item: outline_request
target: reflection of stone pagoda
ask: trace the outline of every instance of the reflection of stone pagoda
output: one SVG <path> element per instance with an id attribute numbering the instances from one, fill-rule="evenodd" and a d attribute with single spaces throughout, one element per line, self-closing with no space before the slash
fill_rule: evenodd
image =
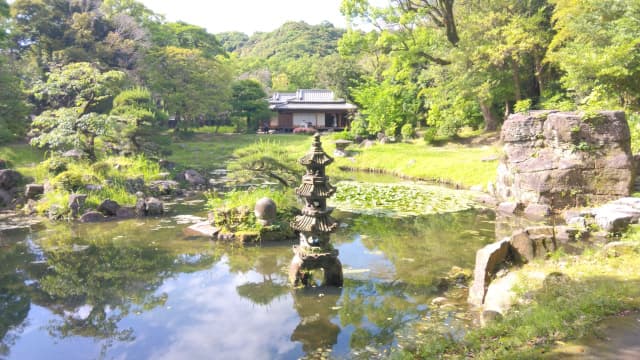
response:
<path id="1" fill-rule="evenodd" d="M 296 193 L 305 199 L 305 205 L 302 211 L 302 215 L 296 216 L 290 227 L 300 232 L 300 244 L 293 249 L 295 254 L 290 267 L 290 280 L 296 285 L 308 285 L 308 271 L 315 269 L 324 269 L 324 285 L 337 286 L 342 286 L 343 280 L 341 263 L 338 258 L 338 251 L 334 249 L 329 242 L 331 233 L 337 228 L 337 224 L 330 214 L 333 209 L 328 209 L 326 205 L 326 199 L 332 196 L 336 189 L 330 185 L 325 174 L 325 167 L 334 160 L 323 151 L 320 140 L 320 134 L 316 132 L 310 152 L 309 152 L 298 161 L 308 169 L 302 179 L 302 184 L 296 189 Z"/>

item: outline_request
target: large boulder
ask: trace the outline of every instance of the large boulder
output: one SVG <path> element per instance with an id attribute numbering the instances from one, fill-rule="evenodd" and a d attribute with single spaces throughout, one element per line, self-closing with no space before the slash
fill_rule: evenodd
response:
<path id="1" fill-rule="evenodd" d="M 145 214 L 149 216 L 154 216 L 161 215 L 164 213 L 163 202 L 160 200 L 156 198 L 152 197 L 145 199 Z"/>
<path id="2" fill-rule="evenodd" d="M 105 215 L 110 216 L 116 216 L 117 212 L 120 207 L 120 205 L 115 201 L 109 199 L 105 199 L 98 207 L 97 210 Z"/>
<path id="3" fill-rule="evenodd" d="M 43 194 L 44 192 L 44 185 L 42 184 L 27 184 L 25 187 L 25 197 L 28 199 L 34 199 Z"/>
<path id="4" fill-rule="evenodd" d="M 68 205 L 71 211 L 72 217 L 75 217 L 79 215 L 82 208 L 83 208 L 87 198 L 87 194 L 70 194 L 69 197 L 68 201 Z"/>
<path id="5" fill-rule="evenodd" d="M 630 132 L 624 113 L 620 111 L 605 111 L 594 114 L 588 113 L 550 112 L 546 111 L 510 115 L 503 125 L 501 134 L 505 155 L 498 167 L 498 174 L 494 194 L 502 201 L 515 201 L 525 205 L 534 204 L 545 204 L 554 208 L 599 203 L 629 194 L 634 178 L 634 163 L 630 148 Z M 542 208 L 536 208 L 536 213 L 541 213 Z"/>
<path id="6" fill-rule="evenodd" d="M 510 254 L 510 249 L 509 238 L 505 238 L 497 242 L 487 245 L 476 252 L 476 260 L 474 272 L 474 278 L 471 287 L 469 288 L 468 301 L 471 305 L 479 306 L 483 304 L 487 288 L 491 277 L 496 271 L 497 265 L 507 260 Z"/>
<path id="7" fill-rule="evenodd" d="M 10 190 L 19 184 L 22 180 L 22 175 L 18 172 L 14 170 L 10 169 L 4 169 L 0 171 L 0 189 Z"/>
<path id="8" fill-rule="evenodd" d="M 184 177 L 185 181 L 189 183 L 192 186 L 201 186 L 206 185 L 207 181 L 200 173 L 195 170 L 191 169 L 184 171 Z"/>

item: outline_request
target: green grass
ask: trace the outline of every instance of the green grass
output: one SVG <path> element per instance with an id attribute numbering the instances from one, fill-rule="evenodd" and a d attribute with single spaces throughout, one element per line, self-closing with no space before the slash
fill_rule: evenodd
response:
<path id="1" fill-rule="evenodd" d="M 0 159 L 7 160 L 9 161 L 12 168 L 26 176 L 36 177 L 36 171 L 35 167 L 42 161 L 44 160 L 45 154 L 43 150 L 35 148 L 25 143 L 11 143 L 11 144 L 0 146 Z"/>
<path id="2" fill-rule="evenodd" d="M 169 147 L 171 154 L 167 159 L 178 164 L 180 168 L 185 169 L 191 168 L 204 171 L 222 168 L 226 168 L 227 164 L 232 158 L 233 152 L 240 148 L 252 145 L 260 139 L 268 139 L 277 143 L 293 152 L 299 153 L 301 157 L 311 144 L 311 137 L 307 136 L 299 136 L 279 134 L 269 135 L 219 135 L 215 136 L 207 134 L 198 134 L 190 139 L 182 139 L 174 140 Z"/>
<path id="3" fill-rule="evenodd" d="M 336 158 L 336 162 L 328 168 L 329 175 L 336 176 L 340 167 L 368 171 L 377 171 L 411 178 L 436 181 L 466 187 L 477 185 L 486 186 L 487 182 L 495 180 L 497 161 L 481 161 L 486 158 L 498 156 L 500 152 L 497 148 L 490 146 L 475 147 L 453 144 L 438 147 L 425 145 L 423 141 L 417 140 L 410 143 L 375 145 L 370 148 L 359 148 L 353 144 L 349 149 L 354 156 L 350 158 Z M 263 135 L 225 135 L 215 136 L 199 134 L 189 139 L 174 140 L 169 147 L 172 153 L 168 159 L 179 164 L 180 168 L 193 168 L 204 171 L 219 168 L 226 168 L 235 151 L 241 148 L 250 146 L 260 139 L 267 139 L 277 144 L 298 159 L 308 151 L 312 140 L 311 136 L 285 134 Z M 335 148 L 333 137 L 323 137 L 323 147 L 328 154 L 332 155 Z"/>
<path id="4" fill-rule="evenodd" d="M 486 158 L 499 156 L 500 151 L 496 148 L 491 146 L 473 147 L 452 144 L 441 147 L 428 146 L 419 141 L 411 143 L 402 143 L 379 145 L 375 145 L 367 149 L 360 149 L 352 145 L 350 150 L 356 153 L 353 160 L 346 158 L 338 158 L 336 162 L 338 166 L 367 171 L 382 171 L 396 175 L 418 179 L 429 180 L 465 187 L 477 185 L 485 186 L 490 181 L 495 181 L 498 161 L 482 161 Z"/>
<path id="5" fill-rule="evenodd" d="M 640 232 L 635 228 L 624 237 L 630 244 L 631 250 L 616 256 L 607 256 L 601 251 L 588 251 L 579 256 L 574 255 L 558 254 L 550 260 L 531 263 L 519 270 L 515 270 L 521 279 L 521 284 L 517 291 L 523 301 L 511 309 L 502 320 L 491 322 L 488 326 L 469 331 L 461 341 L 456 341 L 434 330 L 421 333 L 422 345 L 413 352 L 397 353 L 398 357 L 406 358 L 501 359 L 540 358 L 553 357 L 558 346 L 570 341 L 594 334 L 600 321 L 628 310 L 640 310 Z"/>

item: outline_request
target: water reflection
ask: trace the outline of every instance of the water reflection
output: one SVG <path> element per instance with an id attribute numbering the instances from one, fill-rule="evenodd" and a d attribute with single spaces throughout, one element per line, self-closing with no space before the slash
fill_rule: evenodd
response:
<path id="1" fill-rule="evenodd" d="M 224 358 L 289 358 L 312 357 L 368 357 L 397 345 L 399 336 L 417 320 L 429 316 L 429 301 L 441 293 L 436 281 L 454 265 L 471 267 L 476 249 L 493 240 L 493 214 L 470 211 L 461 213 L 416 218 L 396 219 L 337 214 L 343 226 L 333 238 L 345 268 L 344 288 L 290 289 L 287 280 L 287 269 L 291 255 L 291 242 L 259 247 L 242 247 L 184 238 L 180 224 L 162 219 L 91 225 L 53 226 L 43 231 L 18 234 L 0 241 L 0 356 L 12 358 L 39 358 L 54 353 L 69 359 L 94 357 L 143 359 Z"/>

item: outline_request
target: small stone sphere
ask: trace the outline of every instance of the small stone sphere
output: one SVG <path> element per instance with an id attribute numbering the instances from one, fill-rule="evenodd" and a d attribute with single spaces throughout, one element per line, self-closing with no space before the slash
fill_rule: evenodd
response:
<path id="1" fill-rule="evenodd" d="M 254 209 L 254 213 L 257 219 L 264 225 L 270 225 L 276 217 L 276 203 L 271 199 L 266 197 L 260 199 L 257 201 Z"/>

